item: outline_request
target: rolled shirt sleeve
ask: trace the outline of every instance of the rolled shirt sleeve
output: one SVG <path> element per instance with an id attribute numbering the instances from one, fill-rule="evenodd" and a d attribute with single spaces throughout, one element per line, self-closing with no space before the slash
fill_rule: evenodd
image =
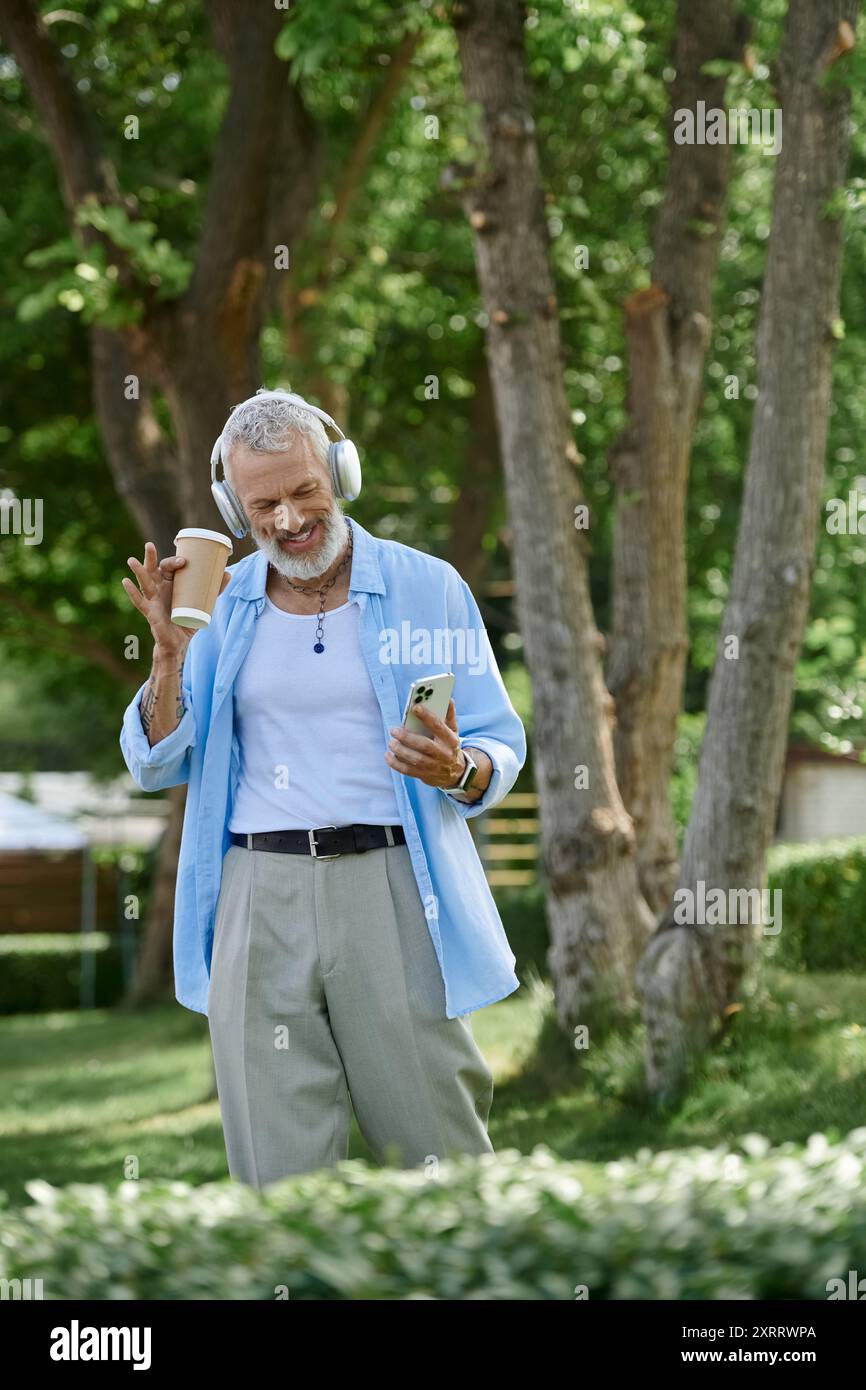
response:
<path id="1" fill-rule="evenodd" d="M 185 710 L 177 727 L 163 739 L 151 746 L 142 726 L 140 709 L 141 701 L 147 682 L 143 683 L 125 711 L 120 737 L 120 745 L 126 765 L 137 784 L 145 791 L 157 791 L 187 782 L 189 776 L 190 752 L 196 740 L 196 725 L 190 684 L 191 680 L 190 659 L 192 648 L 191 642 L 184 667 L 183 684 Z"/>

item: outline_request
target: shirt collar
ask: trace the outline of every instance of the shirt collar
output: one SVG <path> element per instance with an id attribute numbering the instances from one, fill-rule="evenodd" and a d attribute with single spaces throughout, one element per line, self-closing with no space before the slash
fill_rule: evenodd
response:
<path id="1" fill-rule="evenodd" d="M 353 532 L 353 552 L 350 576 L 349 594 L 364 591 L 384 594 L 386 591 L 379 564 L 377 539 L 362 527 L 353 517 L 345 516 Z M 235 598 L 249 600 L 262 600 L 265 594 L 268 566 L 267 555 L 257 548 L 254 553 L 243 558 L 233 569 L 232 589 Z"/>

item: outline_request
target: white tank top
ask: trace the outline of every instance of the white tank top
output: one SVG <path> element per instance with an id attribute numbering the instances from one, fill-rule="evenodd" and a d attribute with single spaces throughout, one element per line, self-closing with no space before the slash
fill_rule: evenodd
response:
<path id="1" fill-rule="evenodd" d="M 276 607 L 266 595 L 264 608 L 255 622 L 253 641 L 236 677 L 234 688 L 234 727 L 239 741 L 240 767 L 228 829 L 243 833 L 358 823 L 399 825 L 400 816 L 389 767 L 384 758 L 388 737 L 359 642 L 360 609 L 354 599 L 324 614 L 324 653 L 313 652 L 317 615 L 292 615 Z"/>

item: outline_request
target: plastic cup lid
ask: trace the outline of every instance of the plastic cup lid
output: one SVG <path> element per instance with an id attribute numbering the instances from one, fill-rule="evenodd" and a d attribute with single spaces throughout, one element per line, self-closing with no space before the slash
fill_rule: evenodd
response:
<path id="1" fill-rule="evenodd" d="M 226 536 L 209 529 L 192 527 L 181 529 L 177 534 L 175 538 L 175 543 L 182 538 L 202 538 L 207 539 L 224 544 L 230 552 L 234 550 L 231 540 Z"/>

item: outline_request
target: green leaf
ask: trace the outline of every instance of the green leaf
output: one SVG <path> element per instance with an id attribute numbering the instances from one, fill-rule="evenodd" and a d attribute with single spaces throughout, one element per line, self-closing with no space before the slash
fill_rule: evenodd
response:
<path id="1" fill-rule="evenodd" d="M 701 73 L 709 77 L 722 77 L 731 76 L 740 71 L 741 65 L 738 61 L 721 59 L 715 59 L 702 64 Z"/>
<path id="2" fill-rule="evenodd" d="M 287 22 L 281 30 L 275 42 L 274 49 L 278 57 L 287 60 L 294 58 L 298 51 L 297 24 L 293 25 L 291 21 L 297 16 L 298 10 L 292 10 L 289 15 Z"/>

